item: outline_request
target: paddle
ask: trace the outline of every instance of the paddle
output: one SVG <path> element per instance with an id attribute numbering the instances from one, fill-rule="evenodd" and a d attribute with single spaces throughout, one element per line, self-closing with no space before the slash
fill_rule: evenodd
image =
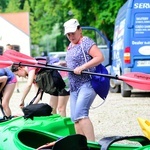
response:
<path id="1" fill-rule="evenodd" d="M 3 67 L 0 67 L 0 68 L 4 68 L 9 66 L 13 64 L 13 63 L 10 59 L 6 58 L 8 57 L 0 56 L 0 65 Z"/>
<path id="2" fill-rule="evenodd" d="M 36 64 L 37 62 L 35 59 L 29 56 L 22 53 L 18 52 L 14 50 L 7 50 L 3 53 L 3 57 L 4 56 L 10 59 L 11 61 L 15 62 L 19 62 L 31 64 Z"/>
<path id="3" fill-rule="evenodd" d="M 106 74 L 102 74 L 85 71 L 82 71 L 83 74 L 87 74 L 101 76 L 110 78 L 118 80 L 121 80 L 125 82 L 131 86 L 135 88 L 137 88 L 143 90 L 150 90 L 150 75 L 142 73 L 137 72 L 133 72 L 129 73 L 119 76 L 114 76 Z M 10 50 L 8 50 L 4 52 L 4 56 L 9 58 L 10 59 L 15 63 L 17 62 L 19 64 L 23 66 L 28 66 L 41 68 L 45 68 L 54 69 L 62 71 L 73 72 L 73 70 L 65 67 L 56 66 L 52 65 L 46 65 L 43 63 L 37 61 L 33 58 L 31 57 L 16 51 Z M 1 62 L 0 67 L 3 67 L 3 65 Z M 25 63 L 27 64 L 24 64 Z"/>

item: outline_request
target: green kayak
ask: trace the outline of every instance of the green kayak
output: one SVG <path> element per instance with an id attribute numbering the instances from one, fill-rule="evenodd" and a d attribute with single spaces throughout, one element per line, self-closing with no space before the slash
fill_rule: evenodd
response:
<path id="1" fill-rule="evenodd" d="M 61 138 L 62 139 L 66 137 L 71 135 L 75 135 L 74 125 L 70 118 L 68 117 L 62 117 L 58 115 L 51 115 L 53 116 L 39 117 L 34 117 L 34 120 L 28 119 L 27 120 L 22 117 L 17 117 L 5 122 L 0 123 L 0 150 L 31 150 L 36 149 L 40 146 L 53 141 L 56 141 Z M 122 137 L 115 136 L 113 137 L 109 137 L 101 139 L 99 142 L 93 142 L 87 141 L 87 147 L 91 150 L 101 150 L 99 149 L 106 150 L 106 149 L 113 150 L 150 150 L 150 142 L 147 138 L 142 136 Z M 125 139 L 138 142 L 141 144 L 123 144 L 113 143 L 120 140 L 121 139 Z M 74 148 L 73 148 L 70 150 L 78 150 Z M 71 142 L 75 143 L 73 140 Z M 64 150 L 63 148 L 60 150 Z M 71 145 L 71 143 L 68 144 Z"/>

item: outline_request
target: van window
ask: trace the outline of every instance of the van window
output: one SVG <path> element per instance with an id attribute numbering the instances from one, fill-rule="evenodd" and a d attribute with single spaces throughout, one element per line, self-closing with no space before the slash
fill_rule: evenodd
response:
<path id="1" fill-rule="evenodd" d="M 105 60 L 101 63 L 105 66 L 108 66 L 110 63 L 110 48 L 111 50 L 110 42 L 107 38 L 102 32 L 95 28 L 94 27 L 90 27 L 84 26 L 85 27 L 81 27 L 83 32 L 84 37 L 85 36 L 89 36 L 88 37 L 94 40 L 98 47 L 101 51 L 103 54 L 105 58 Z"/>
<path id="2" fill-rule="evenodd" d="M 123 41 L 124 31 L 125 23 L 125 19 L 124 19 L 116 25 L 114 31 L 114 39 L 113 37 L 114 41 L 113 46 L 113 50 L 118 50 L 123 49 Z"/>
<path id="3" fill-rule="evenodd" d="M 105 41 L 103 37 L 102 39 L 102 35 L 101 37 L 97 32 L 94 31 L 96 30 L 83 30 L 83 35 L 86 36 L 87 36 L 94 40 L 98 46 L 103 45 L 107 45 L 106 41 Z"/>

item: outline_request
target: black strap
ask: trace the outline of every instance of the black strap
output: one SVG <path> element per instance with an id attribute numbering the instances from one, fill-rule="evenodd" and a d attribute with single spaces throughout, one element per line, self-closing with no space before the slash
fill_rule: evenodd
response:
<path id="1" fill-rule="evenodd" d="M 41 95 L 40 99 L 42 100 L 43 94 L 44 93 L 43 90 L 42 91 L 39 87 L 35 97 L 30 101 L 29 105 L 33 104 L 33 103 L 38 95 L 39 94 L 41 93 Z"/>
<path id="2" fill-rule="evenodd" d="M 7 83 L 6 83 L 2 90 L 1 89 L 0 96 L 0 108 L 3 115 L 3 119 L 2 120 L 4 119 L 4 121 L 6 116 L 4 110 L 2 106 L 2 100 L 4 89 Z M 3 69 L 5 77 L 6 75 L 7 77 L 7 73 L 4 67 Z"/>
<path id="3" fill-rule="evenodd" d="M 5 115 L 2 105 L 2 99 L 3 95 L 4 94 L 0 93 L 0 108 L 3 115 L 4 117 Z"/>
<path id="4" fill-rule="evenodd" d="M 5 115 L 2 105 L 2 101 L 0 97 L 0 108 L 3 115 L 4 117 Z"/>
<path id="5" fill-rule="evenodd" d="M 118 141 L 125 140 L 133 141 L 138 142 L 143 146 L 148 145 L 150 145 L 150 140 L 144 136 L 112 136 L 110 137 L 101 138 L 103 139 L 99 140 L 99 144 L 101 145 L 101 150 L 108 150 L 110 146 L 114 143 Z"/>

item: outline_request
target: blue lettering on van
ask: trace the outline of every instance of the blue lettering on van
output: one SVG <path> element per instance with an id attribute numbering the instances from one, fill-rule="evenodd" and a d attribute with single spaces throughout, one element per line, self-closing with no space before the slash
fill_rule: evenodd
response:
<path id="1" fill-rule="evenodd" d="M 150 3 L 135 3 L 134 5 L 134 9 L 150 9 Z"/>

